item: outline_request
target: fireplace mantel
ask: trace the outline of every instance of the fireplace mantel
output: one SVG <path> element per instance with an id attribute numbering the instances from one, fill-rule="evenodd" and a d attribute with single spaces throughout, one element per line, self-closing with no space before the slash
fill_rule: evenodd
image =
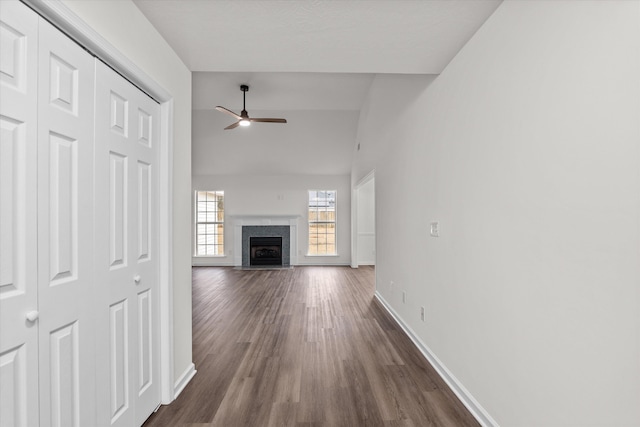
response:
<path id="1" fill-rule="evenodd" d="M 241 222 L 240 226 L 241 225 L 291 225 L 290 222 L 295 221 L 297 225 L 297 220 L 302 216 L 298 215 L 229 215 L 234 224 Z"/>
<path id="2" fill-rule="evenodd" d="M 242 226 L 257 226 L 284 225 L 290 227 L 290 265 L 297 265 L 297 258 L 298 254 L 297 243 L 297 235 L 298 219 L 302 216 L 298 215 L 228 215 L 234 227 L 234 235 L 233 258 L 234 266 L 242 266 Z"/>

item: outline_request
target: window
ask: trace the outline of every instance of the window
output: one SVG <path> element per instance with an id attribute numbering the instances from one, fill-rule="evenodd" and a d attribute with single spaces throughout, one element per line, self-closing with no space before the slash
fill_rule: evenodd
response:
<path id="1" fill-rule="evenodd" d="M 224 255 L 224 191 L 196 191 L 196 256 L 217 256 Z"/>
<path id="2" fill-rule="evenodd" d="M 309 244 L 308 255 L 336 255 L 336 190 L 309 190 L 308 212 L 309 232 Z"/>

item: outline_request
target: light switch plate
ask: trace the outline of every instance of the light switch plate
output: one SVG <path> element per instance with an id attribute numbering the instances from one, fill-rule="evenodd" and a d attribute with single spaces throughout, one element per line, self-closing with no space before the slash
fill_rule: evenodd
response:
<path id="1" fill-rule="evenodd" d="M 439 222 L 431 222 L 430 225 L 430 235 L 433 237 L 439 237 L 440 228 L 439 226 Z"/>

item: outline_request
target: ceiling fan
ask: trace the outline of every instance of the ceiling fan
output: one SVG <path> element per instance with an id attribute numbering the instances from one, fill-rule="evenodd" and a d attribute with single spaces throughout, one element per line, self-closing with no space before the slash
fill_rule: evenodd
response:
<path id="1" fill-rule="evenodd" d="M 245 105 L 245 99 L 246 93 L 249 89 L 249 85 L 241 85 L 240 88 L 243 93 L 243 109 L 239 115 L 228 109 L 224 107 L 220 106 L 215 107 L 217 110 L 230 115 L 237 119 L 238 121 L 224 128 L 226 130 L 234 129 L 239 126 L 249 126 L 251 122 L 281 123 L 287 123 L 286 119 L 278 118 L 250 118 L 246 110 Z"/>

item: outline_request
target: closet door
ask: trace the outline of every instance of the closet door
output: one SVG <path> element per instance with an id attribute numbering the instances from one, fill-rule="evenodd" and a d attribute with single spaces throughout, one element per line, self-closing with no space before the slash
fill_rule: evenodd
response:
<path id="1" fill-rule="evenodd" d="M 40 338 L 39 357 L 40 426 L 95 426 L 95 332 L 94 309 L 96 304 L 93 262 L 93 176 L 94 60 L 89 54 L 43 19 L 40 19 L 39 31 L 38 138 L 38 265 L 39 333 Z"/>
<path id="2" fill-rule="evenodd" d="M 38 424 L 38 376 L 37 277 L 36 273 L 37 251 L 37 170 L 35 161 L 37 149 L 37 33 L 38 17 L 24 5 L 17 2 L 3 1 L 0 5 L 0 427 L 33 426 Z M 31 321 L 25 317 L 29 312 Z"/>
<path id="3" fill-rule="evenodd" d="M 100 62 L 96 60 L 96 194 L 101 195 L 96 202 L 96 267 L 102 305 L 98 311 L 99 325 L 98 335 L 106 338 L 98 342 L 98 383 L 104 385 L 99 390 L 98 424 L 125 426 L 141 425 L 160 403 L 159 360 L 159 317 L 157 217 L 158 203 L 157 169 L 159 124 L 159 105 L 135 87 Z"/>

